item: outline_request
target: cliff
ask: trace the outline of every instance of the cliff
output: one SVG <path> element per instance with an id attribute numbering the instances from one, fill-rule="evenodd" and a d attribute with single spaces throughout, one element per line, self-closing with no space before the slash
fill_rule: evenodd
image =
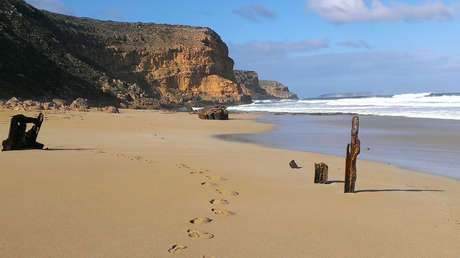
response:
<path id="1" fill-rule="evenodd" d="M 285 86 L 279 82 L 270 80 L 259 80 L 259 83 L 260 87 L 264 89 L 267 93 L 268 94 L 277 98 L 284 99 L 296 99 L 298 98 L 296 94 L 289 91 L 288 87 Z"/>
<path id="2" fill-rule="evenodd" d="M 94 103 L 107 102 L 115 102 L 133 106 L 149 107 L 154 106 L 187 103 L 245 103 L 250 102 L 250 97 L 244 94 L 243 89 L 235 80 L 233 72 L 233 60 L 228 57 L 228 49 L 217 33 L 210 28 L 146 23 L 126 23 L 71 17 L 38 10 L 20 0 L 0 0 L 0 88 L 0 98 L 6 99 L 14 96 L 41 100 L 55 98 L 72 99 L 83 97 Z"/>
<path id="3" fill-rule="evenodd" d="M 241 87 L 245 95 L 250 95 L 252 99 L 262 100 L 267 99 L 297 99 L 297 94 L 291 93 L 287 87 L 277 81 L 259 80 L 258 75 L 255 71 L 234 70 L 234 74 L 235 80 Z"/>
<path id="4" fill-rule="evenodd" d="M 252 99 L 267 99 L 272 98 L 272 97 L 268 95 L 266 91 L 259 86 L 259 81 L 257 72 L 253 71 L 234 70 L 234 72 L 235 82 L 236 82 L 240 85 L 243 90 L 244 94 L 251 96 Z"/>

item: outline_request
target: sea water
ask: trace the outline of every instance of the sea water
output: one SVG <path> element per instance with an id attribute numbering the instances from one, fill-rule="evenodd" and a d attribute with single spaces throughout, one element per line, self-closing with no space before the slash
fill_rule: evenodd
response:
<path id="1" fill-rule="evenodd" d="M 234 135 L 225 137 L 235 140 L 246 141 L 278 148 L 308 151 L 345 156 L 346 146 L 350 139 L 351 122 L 352 114 L 360 114 L 360 128 L 359 137 L 361 141 L 361 153 L 358 158 L 369 160 L 384 162 L 424 172 L 460 179 L 460 95 L 436 95 L 423 93 L 421 94 L 410 94 L 388 97 L 379 97 L 351 99 L 280 101 L 263 101 L 253 104 L 231 107 L 230 110 L 253 111 L 267 111 L 272 112 L 257 121 L 277 124 L 275 129 L 266 133 Z"/>
<path id="2" fill-rule="evenodd" d="M 411 93 L 388 96 L 356 98 L 318 99 L 288 100 L 264 100 L 256 101 L 251 104 L 230 107 L 229 110 L 242 111 L 262 111 L 278 113 L 293 113 L 316 114 L 354 114 L 384 116 L 399 116 L 417 118 L 449 119 L 460 120 L 460 94 L 443 94 L 421 93 Z"/>

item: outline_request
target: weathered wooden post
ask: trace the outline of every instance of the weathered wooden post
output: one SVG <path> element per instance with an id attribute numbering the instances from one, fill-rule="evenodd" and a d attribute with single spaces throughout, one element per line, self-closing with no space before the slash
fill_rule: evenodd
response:
<path id="1" fill-rule="evenodd" d="M 359 127 L 359 118 L 355 115 L 352 120 L 351 139 L 351 143 L 347 145 L 346 163 L 345 168 L 345 176 L 344 193 L 354 193 L 355 184 L 357 176 L 356 173 L 356 159 L 360 152 L 360 140 L 358 139 Z"/>
<path id="2" fill-rule="evenodd" d="M 325 184 L 328 182 L 328 167 L 325 163 L 321 162 L 322 163 L 315 163 L 315 172 L 314 183 Z"/>

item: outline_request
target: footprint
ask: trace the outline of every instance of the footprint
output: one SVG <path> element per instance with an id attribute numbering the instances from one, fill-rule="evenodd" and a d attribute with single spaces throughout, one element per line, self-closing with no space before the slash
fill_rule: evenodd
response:
<path id="1" fill-rule="evenodd" d="M 194 170 L 189 173 L 191 174 L 202 174 L 206 171 L 202 170 Z"/>
<path id="2" fill-rule="evenodd" d="M 183 251 L 183 250 L 187 249 L 187 246 L 182 245 L 178 244 L 175 244 L 168 249 L 168 252 L 172 254 L 178 253 Z"/>
<path id="3" fill-rule="evenodd" d="M 238 196 L 239 194 L 238 192 L 230 190 L 225 189 L 221 189 L 219 188 L 215 190 L 220 194 L 224 195 L 225 196 Z"/>
<path id="4" fill-rule="evenodd" d="M 130 156 L 129 159 L 132 160 L 139 160 L 137 161 L 143 160 L 143 157 L 138 155 L 132 155 L 134 156 Z"/>
<path id="5" fill-rule="evenodd" d="M 122 153 L 116 153 L 112 155 L 116 156 L 118 158 L 122 157 L 120 158 L 126 158 L 126 155 Z"/>
<path id="6" fill-rule="evenodd" d="M 204 181 L 206 182 L 203 182 L 202 181 L 201 186 L 206 187 L 218 186 L 219 185 L 213 182 Z"/>
<path id="7" fill-rule="evenodd" d="M 195 218 L 190 220 L 189 222 L 192 224 L 196 224 L 209 223 L 213 221 L 213 220 L 207 217 L 203 217 L 205 218 Z"/>
<path id="8" fill-rule="evenodd" d="M 191 168 L 187 165 L 183 163 L 176 163 L 176 167 L 181 168 L 185 168 L 189 169 Z"/>
<path id="9" fill-rule="evenodd" d="M 211 209 L 211 210 L 214 214 L 218 215 L 222 215 L 227 216 L 235 215 L 235 213 L 231 211 L 222 209 L 214 208 Z"/>
<path id="10" fill-rule="evenodd" d="M 189 237 L 192 238 L 197 238 L 210 239 L 214 238 L 214 234 L 206 232 L 202 232 L 194 229 L 188 229 L 187 232 Z"/>
<path id="11" fill-rule="evenodd" d="M 207 179 L 213 181 L 223 181 L 227 180 L 227 179 L 220 176 L 206 176 Z"/>
<path id="12" fill-rule="evenodd" d="M 213 199 L 209 201 L 211 204 L 216 205 L 222 204 L 223 205 L 228 205 L 229 203 L 229 201 L 224 199 Z"/>

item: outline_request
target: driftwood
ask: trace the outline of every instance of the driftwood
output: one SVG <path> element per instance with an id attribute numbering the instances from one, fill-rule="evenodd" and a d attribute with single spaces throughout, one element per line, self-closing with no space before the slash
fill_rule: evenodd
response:
<path id="1" fill-rule="evenodd" d="M 328 167 L 325 163 L 321 162 L 322 163 L 315 163 L 315 172 L 314 183 L 322 184 L 326 184 L 328 181 Z"/>
<path id="2" fill-rule="evenodd" d="M 215 120 L 228 120 L 228 112 L 225 106 L 214 106 L 210 107 L 205 107 L 201 109 L 198 111 L 198 115 L 200 119 Z"/>
<path id="3" fill-rule="evenodd" d="M 293 169 L 297 169 L 302 168 L 297 165 L 297 163 L 293 160 L 292 160 L 289 162 L 289 166 Z"/>
<path id="4" fill-rule="evenodd" d="M 27 149 L 42 149 L 44 145 L 40 143 L 36 142 L 37 137 L 43 121 L 44 117 L 42 113 L 40 113 L 37 118 L 33 118 L 22 115 L 16 115 L 11 118 L 11 122 L 10 127 L 8 138 L 1 143 L 3 147 L 2 151 L 18 150 Z M 33 127 L 28 131 L 26 133 L 27 123 L 34 123 Z"/>
<path id="5" fill-rule="evenodd" d="M 356 172 L 356 159 L 360 152 L 360 140 L 358 139 L 359 127 L 359 118 L 355 115 L 352 120 L 351 139 L 351 143 L 347 145 L 347 149 L 345 169 L 345 176 L 344 193 L 354 193 L 356 179 L 357 177 Z"/>

